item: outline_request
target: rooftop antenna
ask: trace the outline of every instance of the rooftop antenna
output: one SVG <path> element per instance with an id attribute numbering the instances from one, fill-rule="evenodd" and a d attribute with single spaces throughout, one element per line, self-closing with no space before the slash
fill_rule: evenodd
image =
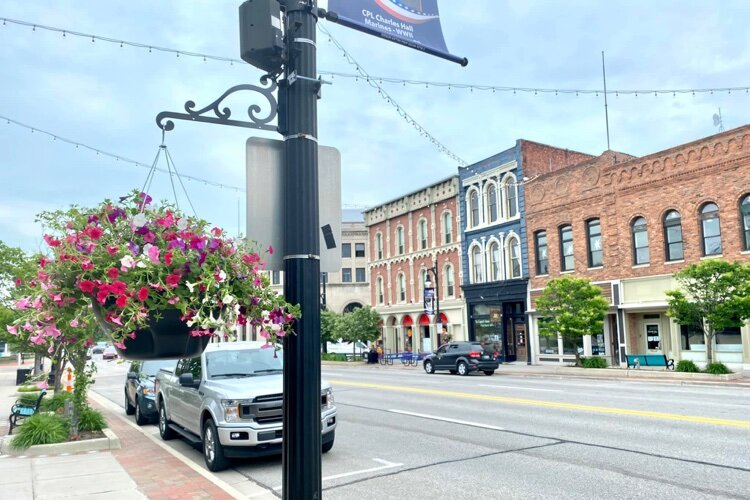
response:
<path id="1" fill-rule="evenodd" d="M 610 150 L 610 138 L 608 118 L 608 107 L 607 94 L 606 79 L 605 64 L 604 51 L 602 51 L 602 66 L 604 89 L 604 96 L 605 118 L 606 125 L 607 143 L 607 150 Z"/>
<path id="2" fill-rule="evenodd" d="M 723 123 L 720 106 L 718 110 L 718 113 L 713 114 L 713 122 L 714 126 L 718 127 L 720 132 L 723 132 L 725 129 Z"/>

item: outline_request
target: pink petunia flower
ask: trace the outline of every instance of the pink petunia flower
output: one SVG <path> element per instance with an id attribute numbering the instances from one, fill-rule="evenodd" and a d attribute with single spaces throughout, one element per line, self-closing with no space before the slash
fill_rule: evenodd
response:
<path id="1" fill-rule="evenodd" d="M 156 246 L 150 246 L 148 249 L 148 256 L 150 261 L 154 264 L 159 264 L 160 262 L 159 258 L 160 254 L 160 248 Z"/>
<path id="2" fill-rule="evenodd" d="M 16 336 L 18 335 L 18 327 L 15 325 L 6 325 L 6 330 L 13 335 Z"/>

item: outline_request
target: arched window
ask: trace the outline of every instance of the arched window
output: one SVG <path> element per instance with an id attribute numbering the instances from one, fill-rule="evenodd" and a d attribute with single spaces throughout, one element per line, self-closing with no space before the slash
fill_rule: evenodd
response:
<path id="1" fill-rule="evenodd" d="M 681 217 L 678 211 L 672 210 L 665 215 L 663 224 L 664 226 L 666 261 L 682 260 L 684 257 L 684 248 L 681 224 Z"/>
<path id="2" fill-rule="evenodd" d="M 384 287 L 383 278 L 378 276 L 377 281 L 377 303 L 381 305 L 384 304 Z"/>
<path id="3" fill-rule="evenodd" d="M 483 270 L 481 250 L 479 245 L 475 245 L 471 250 L 470 255 L 471 255 L 472 279 L 472 283 L 479 283 L 483 282 L 483 275 L 482 270 Z"/>
<path id="4" fill-rule="evenodd" d="M 504 180 L 503 185 L 503 189 L 505 204 L 505 218 L 513 218 L 518 214 L 517 197 L 517 186 L 515 177 L 510 173 Z"/>
<path id="5" fill-rule="evenodd" d="M 508 240 L 507 245 L 509 265 L 508 268 L 509 274 L 509 278 L 512 279 L 520 278 L 522 273 L 521 250 L 519 239 L 515 236 L 511 236 Z"/>
<path id="6" fill-rule="evenodd" d="M 539 231 L 535 233 L 536 265 L 536 270 L 538 275 L 545 275 L 549 273 L 548 262 L 548 251 L 546 231 Z"/>
<path id="7" fill-rule="evenodd" d="M 469 207 L 470 217 L 469 221 L 470 227 L 474 227 L 478 226 L 480 222 L 479 215 L 479 196 L 478 191 L 472 190 L 469 196 Z"/>
<path id="8" fill-rule="evenodd" d="M 420 249 L 425 250 L 428 245 L 428 241 L 427 222 L 424 218 L 419 221 L 419 229 Z"/>
<path id="9" fill-rule="evenodd" d="M 716 255 L 722 254 L 722 247 L 720 227 L 719 210 L 716 204 L 712 203 L 707 203 L 701 208 L 700 213 L 703 247 L 703 256 Z"/>
<path id="10" fill-rule="evenodd" d="M 601 224 L 599 219 L 592 219 L 586 222 L 588 249 L 588 265 L 590 268 L 595 267 L 599 267 L 603 265 L 603 254 L 601 228 Z"/>
<path id="11" fill-rule="evenodd" d="M 383 256 L 383 244 L 382 233 L 378 232 L 376 235 L 376 244 L 377 258 L 382 260 Z"/>
<path id="12" fill-rule="evenodd" d="M 739 209 L 741 220 L 741 224 L 743 240 L 743 250 L 750 250 L 750 193 L 741 200 Z"/>
<path id="13" fill-rule="evenodd" d="M 561 271 L 570 271 L 574 270 L 574 251 L 572 227 L 569 225 L 559 227 L 560 243 Z"/>
<path id="14" fill-rule="evenodd" d="M 405 276 L 403 273 L 399 273 L 397 277 L 398 294 L 399 302 L 406 302 L 406 287 Z"/>
<path id="15" fill-rule="evenodd" d="M 487 208 L 488 222 L 491 223 L 497 221 L 498 217 L 497 189 L 492 182 L 487 189 Z"/>
<path id="16" fill-rule="evenodd" d="M 637 265 L 646 264 L 650 262 L 649 249 L 649 245 L 646 219 L 642 217 L 638 217 L 632 222 L 631 227 L 633 246 L 633 252 L 634 264 Z"/>
<path id="17" fill-rule="evenodd" d="M 400 225 L 396 230 L 396 242 L 397 254 L 400 255 L 405 252 L 404 237 L 404 228 Z"/>
<path id="18" fill-rule="evenodd" d="M 500 263 L 501 259 L 500 254 L 500 246 L 498 243 L 493 241 L 489 247 L 489 266 L 488 281 L 497 281 L 501 280 L 500 267 Z"/>
<path id="19" fill-rule="evenodd" d="M 442 215 L 442 224 L 443 244 L 450 244 L 452 241 L 452 226 L 451 213 L 446 211 Z"/>
<path id="20" fill-rule="evenodd" d="M 452 265 L 448 264 L 445 268 L 445 288 L 446 286 L 445 293 L 446 297 L 454 297 L 455 293 L 455 281 L 454 270 Z"/>

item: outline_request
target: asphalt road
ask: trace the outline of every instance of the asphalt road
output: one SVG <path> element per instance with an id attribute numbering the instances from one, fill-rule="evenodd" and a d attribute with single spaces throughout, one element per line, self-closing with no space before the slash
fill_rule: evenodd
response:
<path id="1" fill-rule="evenodd" d="M 462 377 L 446 374 L 427 375 L 419 368 L 406 369 L 399 367 L 356 368 L 323 366 L 323 376 L 334 384 L 339 416 L 336 443 L 332 451 L 323 456 L 323 486 L 325 499 L 573 498 L 664 498 L 669 499 L 750 498 L 750 390 L 746 387 L 507 376 L 500 369 L 494 376 L 476 375 Z M 224 480 L 238 486 L 245 477 L 279 492 L 281 481 L 281 458 L 234 461 L 233 469 L 219 474 Z M 122 406 L 126 365 L 99 361 L 100 369 L 93 390 Z M 200 465 L 202 454 L 181 441 L 169 441 L 169 445 Z M 148 426 L 146 432 L 157 434 L 155 426 Z"/>

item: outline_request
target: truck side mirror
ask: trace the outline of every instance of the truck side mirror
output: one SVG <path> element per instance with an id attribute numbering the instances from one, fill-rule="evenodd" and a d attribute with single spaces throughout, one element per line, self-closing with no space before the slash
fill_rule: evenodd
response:
<path id="1" fill-rule="evenodd" d="M 179 376 L 179 384 L 182 386 L 190 387 L 194 387 L 195 385 L 194 378 L 192 373 L 184 373 Z"/>
<path id="2" fill-rule="evenodd" d="M 133 372 L 129 372 L 127 375 L 127 379 L 130 380 L 135 380 L 139 377 L 137 377 L 137 373 Z"/>

